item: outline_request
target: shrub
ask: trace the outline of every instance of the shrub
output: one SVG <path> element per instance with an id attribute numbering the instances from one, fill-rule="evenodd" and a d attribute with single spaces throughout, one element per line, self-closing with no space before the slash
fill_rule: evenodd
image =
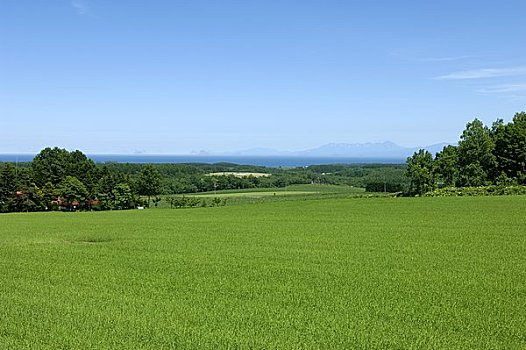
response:
<path id="1" fill-rule="evenodd" d="M 425 197 L 440 197 L 463 196 L 484 196 L 507 195 L 526 195 L 526 186 L 516 185 L 501 185 L 497 186 L 491 186 L 469 187 L 446 187 L 438 189 L 425 193 Z"/>

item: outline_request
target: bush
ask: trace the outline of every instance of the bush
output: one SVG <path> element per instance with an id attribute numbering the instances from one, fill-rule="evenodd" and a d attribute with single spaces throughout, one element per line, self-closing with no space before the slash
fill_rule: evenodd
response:
<path id="1" fill-rule="evenodd" d="M 526 186 L 516 185 L 502 185 L 498 186 L 491 186 L 469 187 L 446 187 L 438 189 L 425 193 L 425 197 L 440 197 L 463 196 L 487 196 L 510 195 L 526 195 Z"/>
<path id="2" fill-rule="evenodd" d="M 183 195 L 182 197 L 168 197 L 167 200 L 169 203 L 171 208 L 196 207 L 200 205 L 203 206 L 201 201 L 198 198 L 194 197 L 187 197 Z"/>

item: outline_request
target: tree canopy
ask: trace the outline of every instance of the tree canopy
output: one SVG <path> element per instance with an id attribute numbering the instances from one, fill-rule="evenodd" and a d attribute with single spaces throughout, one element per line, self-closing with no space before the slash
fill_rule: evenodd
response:
<path id="1" fill-rule="evenodd" d="M 159 173 L 155 167 L 150 164 L 146 164 L 148 165 L 143 166 L 137 182 L 138 193 L 141 195 L 144 195 L 148 197 L 148 207 L 150 204 L 150 200 L 152 196 L 155 196 L 160 193 L 161 189 L 161 177 Z"/>
<path id="2" fill-rule="evenodd" d="M 419 152 L 408 158 L 407 163 L 408 167 L 407 174 L 411 183 L 409 194 L 421 194 L 438 187 L 454 186 L 459 187 L 471 187 L 493 185 L 526 185 L 526 112 L 516 113 L 511 122 L 506 123 L 501 119 L 496 120 L 490 128 L 484 125 L 480 120 L 476 119 L 468 123 L 460 138 L 458 145 L 447 145 L 442 151 L 437 153 L 434 159 L 430 155 Z"/>

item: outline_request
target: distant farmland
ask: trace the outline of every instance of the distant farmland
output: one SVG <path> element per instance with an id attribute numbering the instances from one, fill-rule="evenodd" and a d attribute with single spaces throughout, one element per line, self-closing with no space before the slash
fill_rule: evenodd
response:
<path id="1" fill-rule="evenodd" d="M 210 173 L 206 175 L 211 176 L 229 176 L 229 175 L 237 177 L 268 177 L 272 175 L 269 173 L 249 172 L 216 172 L 214 173 Z"/>
<path id="2" fill-rule="evenodd" d="M 401 198 L 355 198 L 274 202 L 246 205 L 178 210 L 167 209 L 109 212 L 0 214 L 0 349 L 69 348 L 152 349 L 255 348 L 278 349 L 407 349 L 525 349 L 526 339 L 526 196 L 505 197 Z"/>

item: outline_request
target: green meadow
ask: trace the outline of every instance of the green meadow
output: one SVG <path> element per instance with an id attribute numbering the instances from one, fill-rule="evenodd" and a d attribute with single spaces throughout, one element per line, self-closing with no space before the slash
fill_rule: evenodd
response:
<path id="1" fill-rule="evenodd" d="M 165 209 L 101 212 L 0 214 L 0 349 L 401 349 L 526 349 L 526 196 L 498 197 L 398 198 L 342 198 L 265 202 L 257 204 L 175 210 Z"/>
<path id="2" fill-rule="evenodd" d="M 280 188 L 258 188 L 239 190 L 227 190 L 211 192 L 206 192 L 188 195 L 199 198 L 216 198 L 227 199 L 229 204 L 237 204 L 256 203 L 265 201 L 282 200 L 289 200 L 308 199 L 334 197 L 348 197 L 354 195 L 365 193 L 364 189 L 356 187 L 337 185 L 322 185 L 308 184 L 306 185 L 292 185 Z"/>
<path id="3" fill-rule="evenodd" d="M 258 196 L 279 195 L 283 196 L 303 194 L 350 194 L 363 193 L 365 192 L 364 188 L 341 185 L 313 184 L 304 184 L 302 185 L 290 185 L 286 187 L 240 189 L 216 191 L 214 192 L 204 192 L 193 195 L 198 196 Z"/>
<path id="4" fill-rule="evenodd" d="M 211 193 L 207 192 L 207 193 L 193 195 L 199 197 L 217 197 L 221 198 L 238 197 L 251 197 L 258 198 L 266 196 L 271 196 L 275 195 L 282 196 L 301 195 L 308 194 L 314 194 L 318 192 L 302 191 L 277 191 L 273 192 L 269 191 L 261 191 L 241 192 L 238 191 L 230 193 Z"/>
<path id="5" fill-rule="evenodd" d="M 169 202 L 166 199 L 170 197 L 194 197 L 200 200 L 210 201 L 216 198 L 224 200 L 226 205 L 236 205 L 257 204 L 265 202 L 306 200 L 336 198 L 346 198 L 360 196 L 374 196 L 385 195 L 382 193 L 366 193 L 364 188 L 342 185 L 312 184 L 305 184 L 303 185 L 290 185 L 286 187 L 258 188 L 242 189 L 226 190 L 179 195 L 161 196 L 164 200 L 158 205 L 161 208 L 170 208 Z"/>

